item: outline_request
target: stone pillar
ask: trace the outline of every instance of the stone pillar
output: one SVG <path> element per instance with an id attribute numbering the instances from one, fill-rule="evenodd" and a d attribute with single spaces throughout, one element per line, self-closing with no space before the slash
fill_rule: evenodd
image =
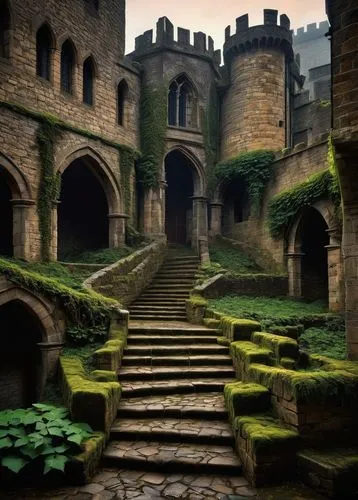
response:
<path id="1" fill-rule="evenodd" d="M 117 213 L 113 213 L 108 215 L 109 221 L 109 248 L 119 248 L 125 245 L 125 232 L 126 220 L 130 217 L 126 214 Z"/>
<path id="2" fill-rule="evenodd" d="M 330 237 L 330 243 L 325 248 L 327 249 L 328 271 L 329 310 L 333 312 L 339 312 L 344 310 L 344 283 L 343 262 L 340 241 L 340 235 L 337 227 L 333 227 L 326 230 Z"/>
<path id="3" fill-rule="evenodd" d="M 210 232 L 212 236 L 221 235 L 222 233 L 222 213 L 223 203 L 218 202 L 215 202 L 211 203 L 211 223 Z"/>
<path id="4" fill-rule="evenodd" d="M 165 196 L 166 182 L 160 182 L 159 187 L 147 189 L 144 194 L 144 231 L 145 235 L 151 237 L 162 236 L 165 232 Z"/>
<path id="5" fill-rule="evenodd" d="M 11 199 L 13 214 L 13 249 L 14 257 L 26 260 L 31 260 L 31 241 L 30 218 L 30 210 L 35 204 L 34 200 L 24 199 Z"/>
<path id="6" fill-rule="evenodd" d="M 53 379 L 56 375 L 58 366 L 58 362 L 64 343 L 46 342 L 42 342 L 37 344 L 41 351 L 42 361 L 42 369 L 40 374 L 39 374 L 37 383 L 38 383 L 37 391 L 38 399 L 41 400 L 43 396 L 44 389 L 47 381 Z"/>
<path id="7" fill-rule="evenodd" d="M 287 258 L 288 275 L 289 287 L 289 296 L 294 297 L 302 297 L 302 258 L 305 254 L 296 252 L 294 253 L 290 253 L 286 254 Z"/>
<path id="8" fill-rule="evenodd" d="M 207 198 L 202 196 L 193 196 L 192 199 L 193 204 L 192 215 L 192 237 L 191 244 L 194 249 L 199 252 L 200 248 L 199 243 L 199 237 L 208 237 L 207 210 Z"/>

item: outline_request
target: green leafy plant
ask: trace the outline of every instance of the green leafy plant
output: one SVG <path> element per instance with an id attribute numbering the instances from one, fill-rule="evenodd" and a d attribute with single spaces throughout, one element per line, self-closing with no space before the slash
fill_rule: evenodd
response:
<path id="1" fill-rule="evenodd" d="M 229 183 L 239 177 L 244 181 L 253 210 L 253 213 L 258 214 L 264 190 L 270 177 L 272 169 L 272 165 L 274 158 L 274 152 L 266 150 L 256 150 L 242 153 L 238 156 L 234 158 L 220 162 L 216 165 L 212 183 L 210 187 L 210 193 L 211 195 L 219 183 Z"/>
<path id="2" fill-rule="evenodd" d="M 311 354 L 317 354 L 336 359 L 343 360 L 347 358 L 346 337 L 345 330 L 341 328 L 341 329 L 335 331 L 330 329 L 313 327 L 305 330 L 304 332 L 300 337 L 299 342 L 300 348 Z"/>
<path id="3" fill-rule="evenodd" d="M 274 196 L 270 202 L 268 210 L 268 222 L 270 233 L 273 238 L 278 238 L 282 235 L 283 231 L 289 227 L 298 211 L 315 203 L 318 199 L 327 197 L 333 201 L 336 205 L 340 203 L 340 194 L 336 176 L 331 169 L 326 169 L 311 176 L 305 181 Z"/>
<path id="4" fill-rule="evenodd" d="M 138 164 L 138 180 L 147 188 L 159 186 L 160 178 L 160 171 L 162 164 L 165 148 L 165 142 L 167 123 L 167 86 L 164 84 L 157 86 L 147 84 L 143 84 L 141 90 L 140 113 L 140 137 L 142 157 Z"/>
<path id="5" fill-rule="evenodd" d="M 6 410 L 0 412 L 0 457 L 2 467 L 6 468 L 17 474 L 28 464 L 38 464 L 45 475 L 53 470 L 64 472 L 66 463 L 82 450 L 81 443 L 92 435 L 92 429 L 85 423 L 73 423 L 69 418 L 68 409 L 39 403 L 28 409 Z"/>
<path id="6" fill-rule="evenodd" d="M 126 214 L 130 216 L 132 211 L 132 185 L 131 180 L 134 173 L 134 164 L 136 157 L 133 151 L 123 150 L 120 154 L 120 162 L 121 184 L 122 193 L 124 200 L 124 209 Z"/>
<path id="7" fill-rule="evenodd" d="M 81 346 L 88 344 L 98 343 L 102 343 L 106 341 L 108 336 L 108 322 L 104 322 L 103 325 L 99 324 L 95 326 L 81 326 L 73 324 L 67 327 L 66 334 L 66 338 L 68 342 L 72 345 Z"/>

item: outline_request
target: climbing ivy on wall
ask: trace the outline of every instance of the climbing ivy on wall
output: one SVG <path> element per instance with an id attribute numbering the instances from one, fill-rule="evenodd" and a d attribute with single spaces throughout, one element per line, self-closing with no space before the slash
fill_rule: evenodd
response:
<path id="1" fill-rule="evenodd" d="M 217 91 L 215 85 L 212 84 L 210 88 L 208 103 L 207 109 L 201 108 L 201 120 L 204 143 L 208 189 L 208 193 L 212 194 L 215 189 L 215 166 L 217 162 L 219 149 L 219 112 Z"/>
<path id="2" fill-rule="evenodd" d="M 296 214 L 300 209 L 310 206 L 320 198 L 327 197 L 333 201 L 338 206 L 340 202 L 340 194 L 337 179 L 335 173 L 332 173 L 331 169 L 326 169 L 311 176 L 304 182 L 284 191 L 273 197 L 269 205 L 268 214 L 268 222 L 270 233 L 273 238 L 279 238 L 285 229 L 288 228 Z"/>
<path id="3" fill-rule="evenodd" d="M 168 89 L 165 84 L 155 86 L 152 84 L 143 84 L 141 90 L 140 113 L 140 137 L 142 157 L 138 166 L 138 172 L 139 180 L 146 188 L 157 187 L 160 179 L 160 172 L 165 150 L 165 142 L 167 123 L 167 95 Z"/>
<path id="4" fill-rule="evenodd" d="M 124 198 L 124 210 L 127 215 L 131 215 L 132 211 L 132 206 L 131 193 L 132 191 L 131 180 L 134 170 L 134 163 L 136 156 L 133 152 L 127 150 L 123 150 L 120 154 L 120 164 L 121 180 L 121 184 L 122 194 Z"/>
<path id="5" fill-rule="evenodd" d="M 40 180 L 38 192 L 38 202 L 37 207 L 39 218 L 39 225 L 41 241 L 41 259 L 45 261 L 50 261 L 50 247 L 52 232 L 52 227 L 51 220 L 53 203 L 58 199 L 60 188 L 60 175 L 56 175 L 54 170 L 54 145 L 59 133 L 55 123 L 49 119 L 40 123 L 37 132 L 37 140 L 39 151 L 41 171 L 40 172 Z"/>
<path id="6" fill-rule="evenodd" d="M 271 169 L 274 158 L 274 152 L 266 150 L 256 150 L 241 153 L 239 156 L 220 162 L 215 166 L 214 173 L 214 181 L 212 184 L 211 189 L 215 188 L 219 183 L 228 183 L 237 178 L 241 178 L 245 183 L 248 195 L 252 206 L 252 210 L 254 214 L 259 214 L 260 206 L 265 187 L 271 175 Z"/>

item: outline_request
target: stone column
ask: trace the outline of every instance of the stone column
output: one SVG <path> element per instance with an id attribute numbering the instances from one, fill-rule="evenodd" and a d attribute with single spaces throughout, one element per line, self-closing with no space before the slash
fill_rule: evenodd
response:
<path id="1" fill-rule="evenodd" d="M 344 310 L 344 283 L 343 262 L 340 241 L 340 235 L 337 227 L 333 227 L 326 230 L 330 238 L 330 243 L 325 248 L 327 249 L 328 271 L 328 281 L 329 303 L 329 309 L 333 312 L 339 312 Z"/>
<path id="2" fill-rule="evenodd" d="M 158 188 L 151 188 L 145 191 L 144 196 L 144 232 L 146 236 L 153 237 L 162 236 L 165 232 L 165 196 L 166 182 L 161 181 Z"/>
<path id="3" fill-rule="evenodd" d="M 214 202 L 210 204 L 211 208 L 211 223 L 210 232 L 212 236 L 221 235 L 222 233 L 222 213 L 223 203 L 218 202 Z"/>
<path id="4" fill-rule="evenodd" d="M 125 232 L 126 220 L 130 217 L 126 214 L 118 213 L 113 213 L 108 215 L 109 221 L 109 248 L 119 248 L 125 245 Z"/>
<path id="5" fill-rule="evenodd" d="M 294 297 L 302 297 L 302 258 L 305 254 L 296 252 L 294 253 L 290 253 L 286 254 L 287 258 L 288 275 L 289 287 L 289 296 Z"/>
<path id="6" fill-rule="evenodd" d="M 62 350 L 64 343 L 46 342 L 42 342 L 37 344 L 41 351 L 42 361 L 42 369 L 40 375 L 39 373 L 37 384 L 38 384 L 37 391 L 38 399 L 42 399 L 45 386 L 47 381 L 52 379 L 56 376 L 58 365 L 58 360 Z"/>
<path id="7" fill-rule="evenodd" d="M 35 201 L 27 199 L 11 199 L 13 215 L 13 249 L 14 257 L 26 260 L 31 260 L 31 241 L 30 218 L 30 209 L 35 205 Z"/>
<path id="8" fill-rule="evenodd" d="M 195 250 L 199 252 L 200 248 L 199 243 L 199 238 L 208 236 L 207 213 L 207 198 L 202 196 L 193 196 L 192 199 L 193 206 L 192 213 L 192 238 L 191 242 L 192 246 Z"/>

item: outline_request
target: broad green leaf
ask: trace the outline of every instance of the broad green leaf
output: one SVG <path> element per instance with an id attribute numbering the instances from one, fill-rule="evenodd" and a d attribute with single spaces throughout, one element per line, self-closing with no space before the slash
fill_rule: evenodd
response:
<path id="1" fill-rule="evenodd" d="M 69 458 L 63 455 L 51 455 L 45 458 L 45 463 L 44 474 L 46 474 L 51 470 L 55 469 L 64 472 L 65 465 Z"/>
<path id="2" fill-rule="evenodd" d="M 9 429 L 0 429 L 0 439 L 9 435 Z"/>
<path id="3" fill-rule="evenodd" d="M 54 409 L 54 407 L 53 406 L 41 403 L 36 403 L 31 405 L 33 406 L 33 407 L 41 411 L 50 411 Z"/>
<path id="4" fill-rule="evenodd" d="M 45 428 L 47 427 L 45 423 L 41 421 L 38 421 L 36 424 L 35 428 L 36 430 L 40 430 Z"/>
<path id="5" fill-rule="evenodd" d="M 20 438 L 15 441 L 14 446 L 16 448 L 23 446 L 27 446 L 29 443 L 29 438 L 25 436 Z"/>
<path id="6" fill-rule="evenodd" d="M 26 425 L 31 425 L 39 421 L 41 418 L 33 412 L 34 413 L 29 413 L 23 417 L 23 424 Z"/>
<path id="7" fill-rule="evenodd" d="M 52 427 L 48 429 L 49 436 L 50 435 L 52 436 L 63 437 L 63 433 L 61 429 L 57 427 Z"/>
<path id="8" fill-rule="evenodd" d="M 70 447 L 64 444 L 62 444 L 53 448 L 53 452 L 54 450 L 55 452 L 60 454 L 66 452 L 69 448 Z"/>
<path id="9" fill-rule="evenodd" d="M 14 437 L 20 438 L 26 436 L 26 433 L 24 429 L 20 427 L 10 427 L 8 430 L 8 434 Z"/>
<path id="10" fill-rule="evenodd" d="M 86 423 L 75 423 L 74 425 L 78 428 L 86 432 L 91 433 L 93 432 L 92 428 Z"/>
<path id="11" fill-rule="evenodd" d="M 45 445 L 41 451 L 40 450 L 40 455 L 53 455 L 55 450 L 52 445 Z"/>
<path id="12" fill-rule="evenodd" d="M 28 445 L 21 448 L 20 449 L 21 454 L 32 459 L 36 458 L 39 454 L 34 448 L 31 444 Z"/>
<path id="13" fill-rule="evenodd" d="M 1 462 L 2 466 L 6 467 L 15 473 L 18 473 L 29 461 L 23 458 L 23 457 L 12 456 L 8 456 L 3 458 L 2 458 Z"/>
<path id="14" fill-rule="evenodd" d="M 83 436 L 79 434 L 74 434 L 67 437 L 67 441 L 75 443 L 79 445 L 80 445 L 83 440 Z"/>
<path id="15" fill-rule="evenodd" d="M 12 447 L 13 446 L 13 442 L 12 441 L 9 437 L 5 437 L 5 438 L 0 439 L 0 449 L 7 449 Z"/>

